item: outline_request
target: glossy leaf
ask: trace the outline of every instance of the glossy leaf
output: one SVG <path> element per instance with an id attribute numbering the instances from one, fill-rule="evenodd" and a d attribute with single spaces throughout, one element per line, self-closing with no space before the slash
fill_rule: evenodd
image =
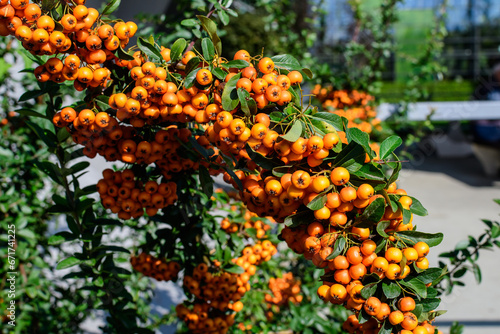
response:
<path id="1" fill-rule="evenodd" d="M 238 73 L 240 74 L 235 75 L 228 81 L 224 87 L 224 89 L 222 95 L 222 105 L 223 109 L 227 111 L 231 111 L 237 107 L 239 103 L 239 99 L 236 87 L 237 82 L 240 78 L 242 73 Z"/>
<path id="2" fill-rule="evenodd" d="M 79 264 L 83 262 L 82 261 L 74 257 L 69 257 L 59 262 L 56 268 L 58 270 L 69 268 Z"/>
<path id="3" fill-rule="evenodd" d="M 355 226 L 362 227 L 367 227 L 370 225 L 378 223 L 384 215 L 385 211 L 385 200 L 382 198 L 377 198 L 369 205 L 365 208 L 362 215 L 356 218 Z"/>
<path id="4" fill-rule="evenodd" d="M 213 42 L 208 38 L 203 38 L 201 43 L 203 55 L 204 59 L 210 62 L 214 57 L 215 55 L 215 48 Z"/>
<path id="5" fill-rule="evenodd" d="M 137 45 L 142 52 L 151 60 L 161 61 L 163 58 L 159 50 L 151 43 L 145 39 L 141 37 L 139 37 L 137 41 Z"/>
<path id="6" fill-rule="evenodd" d="M 297 141 L 301 136 L 304 129 L 304 125 L 302 121 L 298 120 L 296 120 L 286 133 L 280 137 L 292 143 Z"/>
<path id="7" fill-rule="evenodd" d="M 106 16 L 104 15 L 108 15 L 114 12 L 120 6 L 121 0 L 113 0 L 109 1 L 103 10 L 101 15 Z"/>
<path id="8" fill-rule="evenodd" d="M 179 61 L 181 58 L 184 51 L 187 46 L 187 41 L 183 38 L 178 38 L 173 44 L 171 48 L 171 51 L 170 55 L 171 59 L 171 63 L 175 63 Z"/>
<path id="9" fill-rule="evenodd" d="M 216 53 L 219 55 L 223 54 L 222 53 L 222 44 L 220 39 L 218 35 L 217 34 L 217 25 L 210 19 L 206 17 L 201 15 L 199 15 L 195 16 L 199 19 L 203 28 L 208 34 L 214 45 Z"/>
<path id="10" fill-rule="evenodd" d="M 443 238 L 443 233 L 437 233 L 433 234 L 416 231 L 401 231 L 395 233 L 395 236 L 399 237 L 407 244 L 411 246 L 415 244 L 420 241 L 426 242 L 430 247 L 436 246 L 440 244 Z"/>
<path id="11" fill-rule="evenodd" d="M 343 236 L 339 236 L 336 240 L 333 247 L 333 251 L 327 258 L 327 260 L 332 260 L 337 256 L 343 253 L 344 248 L 346 244 L 346 240 Z"/>
<path id="12" fill-rule="evenodd" d="M 400 137 L 396 136 L 393 135 L 385 139 L 380 145 L 380 151 L 379 155 L 380 159 L 384 160 L 388 158 L 393 152 L 394 150 L 402 144 L 402 140 Z"/>
<path id="13" fill-rule="evenodd" d="M 390 281 L 389 283 L 384 280 L 382 283 L 382 290 L 385 296 L 389 299 L 394 299 L 398 297 L 401 293 L 402 291 L 399 285 L 394 282 L 395 281 Z"/>

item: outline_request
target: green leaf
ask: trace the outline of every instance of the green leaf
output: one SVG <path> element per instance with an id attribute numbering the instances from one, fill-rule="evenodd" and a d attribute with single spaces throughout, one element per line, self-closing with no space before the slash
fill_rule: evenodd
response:
<path id="1" fill-rule="evenodd" d="M 290 71 L 295 70 L 303 72 L 303 73 L 311 79 L 313 78 L 312 72 L 308 69 L 302 68 L 298 60 L 294 57 L 290 55 L 286 54 L 281 54 L 283 55 L 277 55 L 270 58 L 274 61 L 275 68 L 279 68 L 284 69 Z"/>
<path id="2" fill-rule="evenodd" d="M 364 164 L 366 154 L 362 146 L 355 142 L 351 142 L 337 155 L 333 163 L 334 167 L 343 167 L 349 170 L 349 172 L 354 172 L 360 169 Z"/>
<path id="3" fill-rule="evenodd" d="M 351 174 L 351 180 L 358 180 L 364 183 L 367 183 L 364 181 L 375 181 L 378 183 L 385 183 L 385 176 L 382 170 L 381 170 L 372 164 L 365 164 L 358 170 L 349 174 Z"/>
<path id="4" fill-rule="evenodd" d="M 55 8 L 59 1 L 57 0 L 42 0 L 42 4 L 41 8 L 43 13 L 50 11 Z"/>
<path id="5" fill-rule="evenodd" d="M 35 111 L 31 109 L 20 109 L 15 111 L 16 112 L 22 115 L 30 117 L 36 117 L 48 119 L 48 117 Z"/>
<path id="6" fill-rule="evenodd" d="M 421 301 L 420 302 L 420 303 L 423 307 L 422 311 L 425 312 L 429 312 L 436 309 L 439 305 L 441 301 L 441 299 L 437 298 L 428 298 Z"/>
<path id="7" fill-rule="evenodd" d="M 278 123 L 284 119 L 284 116 L 282 112 L 278 111 L 274 111 L 270 113 L 269 116 L 272 122 Z"/>
<path id="8" fill-rule="evenodd" d="M 308 224 L 313 221 L 315 220 L 313 211 L 307 210 L 289 216 L 285 218 L 284 224 L 287 226 L 291 228 L 299 226 L 304 224 Z"/>
<path id="9" fill-rule="evenodd" d="M 282 177 L 284 175 L 289 172 L 290 168 L 294 167 L 290 165 L 285 165 L 287 166 L 281 166 L 273 168 L 272 172 L 274 176 L 278 177 Z"/>
<path id="10" fill-rule="evenodd" d="M 307 205 L 308 208 L 313 211 L 318 210 L 324 207 L 327 201 L 327 193 L 326 191 L 319 194 L 310 202 Z"/>
<path id="11" fill-rule="evenodd" d="M 250 65 L 247 61 L 239 59 L 235 60 L 233 60 L 226 63 L 221 63 L 221 66 L 227 69 L 240 69 L 248 67 Z"/>
<path id="12" fill-rule="evenodd" d="M 376 224 L 381 220 L 384 215 L 385 211 L 385 200 L 382 198 L 376 198 L 371 204 L 367 206 L 363 212 L 363 214 L 355 219 L 355 226 L 362 227 L 368 227 L 374 224 Z"/>
<path id="13" fill-rule="evenodd" d="M 193 19 L 185 19 L 181 21 L 180 24 L 187 27 L 195 27 L 199 25 L 199 22 L 197 20 Z"/>
<path id="14" fill-rule="evenodd" d="M 387 242 L 387 239 L 381 239 L 378 243 L 377 241 L 377 246 L 375 252 L 375 253 L 379 254 L 378 253 L 382 251 L 382 248 L 383 250 Z"/>
<path id="15" fill-rule="evenodd" d="M 427 314 L 423 314 L 423 306 L 421 303 L 417 303 L 413 311 L 411 311 L 417 318 L 419 322 L 421 322 L 427 320 Z"/>
<path id="16" fill-rule="evenodd" d="M 199 175 L 201 187 L 203 191 L 209 198 L 213 195 L 213 191 L 214 181 L 211 176 L 208 170 L 205 166 L 201 165 L 200 164 L 199 171 Z"/>
<path id="17" fill-rule="evenodd" d="M 141 37 L 139 37 L 137 41 L 137 45 L 142 52 L 151 60 L 161 61 L 164 59 L 163 58 L 159 50 L 151 43 L 145 39 Z"/>
<path id="18" fill-rule="evenodd" d="M 235 75 L 228 81 L 224 87 L 224 89 L 222 95 L 222 103 L 223 109 L 227 111 L 231 111 L 237 107 L 239 103 L 238 93 L 237 92 L 236 85 L 241 76 L 241 72 L 240 74 Z"/>
<path id="19" fill-rule="evenodd" d="M 403 214 L 403 225 L 408 225 L 406 224 L 410 223 L 411 217 L 411 211 L 406 209 L 402 208 L 402 205 L 401 207 Z"/>
<path id="20" fill-rule="evenodd" d="M 380 151 L 379 155 L 381 160 L 385 160 L 386 159 L 392 154 L 394 150 L 402 144 L 402 139 L 399 137 L 394 135 L 385 139 L 380 145 Z"/>
<path id="21" fill-rule="evenodd" d="M 36 235 L 35 234 L 32 230 L 26 229 L 20 229 L 22 230 L 18 230 L 16 234 L 27 240 L 32 239 L 36 239 Z"/>
<path id="22" fill-rule="evenodd" d="M 386 228 L 390 225 L 390 221 L 382 221 L 378 223 L 376 229 L 377 233 L 384 238 L 388 238 L 389 236 L 385 231 Z"/>
<path id="23" fill-rule="evenodd" d="M 229 273 L 236 274 L 241 274 L 245 272 L 245 270 L 241 267 L 237 265 L 226 265 L 228 266 L 223 266 L 223 270 Z"/>
<path id="24" fill-rule="evenodd" d="M 398 297 L 401 293 L 402 291 L 400 287 L 397 283 L 393 281 L 389 281 L 387 284 L 385 279 L 382 283 L 382 290 L 385 296 L 389 299 L 394 299 Z"/>
<path id="25" fill-rule="evenodd" d="M 67 240 L 62 236 L 60 235 L 52 235 L 48 240 L 48 244 L 51 245 L 57 245 L 61 244 Z"/>
<path id="26" fill-rule="evenodd" d="M 369 145 L 369 137 L 368 133 L 364 132 L 357 128 L 349 128 L 346 132 L 346 136 L 348 141 L 349 142 L 353 141 L 359 144 L 364 148 L 365 152 L 372 156 L 372 151 Z"/>
<path id="27" fill-rule="evenodd" d="M 36 298 L 38 291 L 37 287 L 33 286 L 28 286 L 30 287 L 26 287 L 26 294 L 32 299 Z"/>
<path id="28" fill-rule="evenodd" d="M 402 163 L 398 162 L 397 164 L 396 162 L 396 168 L 393 168 L 393 171 L 388 181 L 387 180 L 387 185 L 389 185 L 394 182 L 398 180 L 399 176 L 399 172 L 401 171 L 402 167 Z M 394 156 L 397 161 L 397 158 L 393 153 L 393 158 Z"/>
<path id="29" fill-rule="evenodd" d="M 474 276 L 478 285 L 480 282 L 481 284 L 482 278 L 481 270 L 477 263 L 473 263 L 472 266 L 472 270 L 474 274 Z"/>
<path id="30" fill-rule="evenodd" d="M 127 60 L 132 60 L 136 59 L 132 55 L 128 53 L 120 46 L 117 50 L 116 49 L 114 55 L 120 59 Z"/>
<path id="31" fill-rule="evenodd" d="M 437 279 L 441 276 L 446 273 L 446 268 L 429 268 L 417 276 L 419 280 L 420 280 L 425 284 L 431 283 Z"/>
<path id="32" fill-rule="evenodd" d="M 186 65 L 185 72 L 186 75 L 192 74 L 192 72 L 196 72 L 199 70 L 198 65 L 199 65 L 201 61 L 199 57 L 194 57 L 190 59 Z M 190 81 L 194 83 L 194 80 L 190 79 L 192 80 Z M 186 86 L 186 82 L 184 85 Z M 186 80 L 187 82 L 187 77 Z M 190 87 L 192 86 L 191 84 Z"/>
<path id="33" fill-rule="evenodd" d="M 201 43 L 203 55 L 206 61 L 207 60 L 208 62 L 212 61 L 215 55 L 215 50 L 213 42 L 208 38 L 203 38 Z"/>
<path id="34" fill-rule="evenodd" d="M 71 173 L 74 174 L 78 173 L 82 171 L 88 167 L 90 166 L 90 162 L 86 161 L 82 161 L 70 167 Z"/>
<path id="35" fill-rule="evenodd" d="M 359 324 L 363 324 L 369 321 L 372 317 L 368 315 L 364 309 L 365 308 L 362 308 L 358 315 L 358 318 Z"/>
<path id="36" fill-rule="evenodd" d="M 101 15 L 104 16 L 104 15 L 108 15 L 114 12 L 119 6 L 121 2 L 121 0 L 111 0 L 106 6 L 103 10 Z"/>
<path id="37" fill-rule="evenodd" d="M 44 94 L 45 94 L 45 92 L 41 90 L 29 90 L 22 94 L 18 101 L 21 102 L 28 101 L 28 100 L 36 98 Z"/>
<path id="38" fill-rule="evenodd" d="M 220 11 L 219 10 L 218 15 L 221 21 L 224 25 L 225 26 L 229 24 L 230 19 L 228 14 L 224 11 Z"/>
<path id="39" fill-rule="evenodd" d="M 296 142 L 300 137 L 301 136 L 304 129 L 304 123 L 300 120 L 296 120 L 293 124 L 291 128 L 287 131 L 287 133 L 281 136 L 284 139 L 292 143 Z"/>
<path id="40" fill-rule="evenodd" d="M 69 257 L 59 262 L 56 268 L 58 270 L 69 268 L 71 267 L 79 264 L 83 262 L 82 261 L 74 257 Z"/>
<path id="41" fill-rule="evenodd" d="M 427 243 L 431 247 L 436 246 L 440 244 L 443 238 L 443 233 L 437 233 L 433 234 L 416 231 L 401 231 L 394 234 L 394 235 L 400 238 L 407 244 L 411 246 L 415 245 L 417 242 L 422 241 Z"/>
<path id="42" fill-rule="evenodd" d="M 333 130 L 340 131 L 344 131 L 342 120 L 340 116 L 332 113 L 326 112 L 317 112 L 309 117 L 312 123 L 325 133 L 329 133 L 335 131 Z"/>
<path id="43" fill-rule="evenodd" d="M 181 58 L 184 51 L 187 46 L 187 41 L 183 38 L 178 38 L 173 44 L 171 48 L 171 54 L 170 52 L 171 59 L 171 63 L 175 63 L 179 61 Z"/>
<path id="44" fill-rule="evenodd" d="M 377 282 L 373 282 L 375 283 L 372 283 L 365 285 L 361 291 L 361 295 L 364 299 L 368 299 L 370 297 L 374 295 L 377 289 Z"/>
<path id="45" fill-rule="evenodd" d="M 2 147 L 0 147 L 0 156 L 2 156 L 8 158 L 13 158 L 14 156 L 14 154 L 11 149 L 7 149 Z"/>
<path id="46" fill-rule="evenodd" d="M 61 172 L 59 167 L 51 162 L 47 161 L 35 161 L 35 165 L 43 172 L 46 174 L 55 182 L 62 185 Z"/>
<path id="47" fill-rule="evenodd" d="M 257 110 L 257 106 L 255 101 L 251 97 L 249 92 L 242 88 L 238 88 L 237 91 L 238 96 L 241 106 L 241 108 L 246 115 L 249 116 L 256 114 Z"/>
<path id="48" fill-rule="evenodd" d="M 212 74 L 216 76 L 219 80 L 224 80 L 227 73 L 221 68 L 217 67 L 212 70 Z"/>
<path id="49" fill-rule="evenodd" d="M 203 28 L 208 34 L 214 45 L 217 54 L 220 55 L 222 54 L 222 44 L 220 39 L 218 35 L 217 34 L 217 26 L 215 22 L 210 19 L 206 17 L 201 15 L 200 15 L 195 16 L 199 19 Z"/>
<path id="50" fill-rule="evenodd" d="M 399 281 L 400 283 L 411 290 L 416 293 L 416 294 L 419 298 L 424 299 L 427 297 L 427 289 L 425 284 L 417 278 L 413 278 L 409 280 L 404 279 Z"/>
<path id="51" fill-rule="evenodd" d="M 409 196 L 412 200 L 412 204 L 410 207 L 410 211 L 416 215 L 420 216 L 424 216 L 428 215 L 428 212 L 423 206 L 416 198 Z"/>
<path id="52" fill-rule="evenodd" d="M 332 260 L 343 252 L 344 248 L 346 244 L 346 240 L 343 236 L 339 236 L 336 240 L 333 246 L 333 251 L 327 258 L 327 260 Z"/>
<path id="53" fill-rule="evenodd" d="M 464 329 L 464 325 L 462 325 L 457 322 L 453 322 L 453 323 L 450 329 L 450 334 L 463 334 Z M 441 311 L 438 311 L 435 313 L 439 312 Z"/>
<path id="54" fill-rule="evenodd" d="M 190 72 L 186 77 L 184 83 L 184 87 L 187 89 L 191 88 L 195 83 L 196 81 L 196 76 L 198 72 L 201 69 L 197 68 L 196 70 Z M 192 60 L 191 58 L 190 62 Z"/>
<path id="55" fill-rule="evenodd" d="M 393 329 L 394 329 L 392 324 L 390 323 L 388 319 L 384 321 L 383 325 L 379 331 L 378 334 L 389 334 L 393 333 Z"/>

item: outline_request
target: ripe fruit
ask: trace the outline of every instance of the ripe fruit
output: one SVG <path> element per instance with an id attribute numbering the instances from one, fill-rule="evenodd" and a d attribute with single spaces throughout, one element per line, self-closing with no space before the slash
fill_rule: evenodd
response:
<path id="1" fill-rule="evenodd" d="M 385 253 L 385 257 L 389 263 L 400 263 L 402 259 L 403 255 L 402 251 L 400 249 L 393 247 L 389 248 L 388 248 Z"/>
<path id="2" fill-rule="evenodd" d="M 380 312 L 382 303 L 380 301 L 377 297 L 371 297 L 367 299 L 364 305 L 364 309 L 368 315 L 373 316 L 375 316 Z"/>
<path id="3" fill-rule="evenodd" d="M 429 246 L 424 242 L 420 242 L 422 241 L 418 242 L 412 247 L 417 251 L 418 255 L 418 257 L 419 259 L 424 257 L 428 255 L 429 251 Z"/>
<path id="4" fill-rule="evenodd" d="M 343 285 L 339 284 L 333 284 L 330 288 L 330 301 L 335 304 L 339 304 L 345 301 L 347 294 L 346 288 Z"/>
<path id="5" fill-rule="evenodd" d="M 415 308 L 415 302 L 413 298 L 409 297 L 404 297 L 399 300 L 397 305 L 399 310 L 402 312 L 406 312 L 413 311 Z"/>
<path id="6" fill-rule="evenodd" d="M 405 318 L 404 314 L 400 311 L 394 311 L 390 313 L 388 318 L 390 323 L 393 325 L 397 325 L 401 323 L 402 323 Z"/>
<path id="7" fill-rule="evenodd" d="M 349 183 L 350 175 L 349 171 L 343 167 L 336 167 L 331 173 L 330 178 L 333 184 L 337 186 L 345 185 L 348 181 Z"/>

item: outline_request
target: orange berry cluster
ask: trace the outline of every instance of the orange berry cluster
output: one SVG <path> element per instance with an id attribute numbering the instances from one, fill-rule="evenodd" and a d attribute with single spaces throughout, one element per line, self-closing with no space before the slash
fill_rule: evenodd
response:
<path id="1" fill-rule="evenodd" d="M 340 116 L 346 117 L 349 121 L 349 127 L 355 127 L 365 132 L 371 133 L 374 127 L 380 130 L 380 119 L 376 119 L 377 113 L 372 104 L 374 100 L 374 97 L 366 93 L 355 90 L 350 91 L 342 90 L 333 90 L 332 87 L 324 88 L 317 84 L 312 91 L 312 92 L 326 110 L 329 110 Z"/>
<path id="2" fill-rule="evenodd" d="M 189 330 L 193 333 L 201 333 L 225 334 L 234 323 L 235 314 L 226 314 L 212 309 L 210 304 L 204 303 L 196 303 L 191 308 L 183 304 L 176 305 L 176 313 L 178 318 L 185 322 Z"/>
<path id="3" fill-rule="evenodd" d="M 367 313 L 371 315 L 377 313 L 377 315 L 361 324 L 356 314 L 350 315 L 343 324 L 342 328 L 349 333 L 377 333 L 380 327 L 379 321 L 389 321 L 391 325 L 400 327 L 402 329 L 396 333 L 403 334 L 435 334 L 437 328 L 427 321 L 419 323 L 416 315 L 410 311 L 415 310 L 415 301 L 410 297 L 404 297 L 398 301 L 397 307 L 394 311 L 387 303 L 382 303 L 377 297 L 370 297 L 366 302 L 364 308 Z M 443 334 L 439 329 L 436 333 Z"/>
<path id="4" fill-rule="evenodd" d="M 271 241 L 267 240 L 259 241 L 254 245 L 245 247 L 242 251 L 242 256 L 233 260 L 234 263 L 242 267 L 251 275 L 255 274 L 255 266 L 265 262 L 269 261 L 273 255 L 277 253 L 277 249 Z"/>
<path id="5" fill-rule="evenodd" d="M 344 329 L 351 333 L 372 333 L 369 331 L 379 329 L 387 318 L 393 326 L 400 325 L 403 330 L 414 331 L 402 333 L 427 334 L 421 330 L 426 326 L 418 323 L 416 315 L 410 312 L 415 309 L 415 301 L 410 297 L 405 297 L 399 300 L 398 310 L 391 309 L 391 300 L 387 299 L 383 303 L 379 298 L 372 296 L 366 299 L 360 294 L 364 287 L 361 281 L 368 272 L 377 274 L 381 279 L 397 280 L 404 279 L 410 272 L 409 264 L 415 262 L 420 269 L 427 269 L 428 263 L 425 257 L 430 249 L 425 242 L 419 242 L 412 247 L 407 247 L 401 250 L 396 247 L 388 247 L 382 257 L 375 252 L 377 246 L 374 241 L 367 239 L 358 246 L 352 246 L 348 248 L 344 255 L 339 255 L 330 260 L 321 261 L 321 266 L 326 265 L 323 285 L 318 288 L 317 293 L 323 301 L 342 305 L 355 313 L 354 317 L 350 317 L 344 324 Z M 359 325 L 358 314 L 363 309 L 370 318 L 368 322 Z M 332 248 L 327 246 L 318 253 L 322 260 L 325 254 L 331 254 Z M 406 262 L 403 269 L 400 264 L 405 256 Z M 433 330 L 428 333 L 434 333 L 433 326 L 427 325 Z"/>
<path id="6" fill-rule="evenodd" d="M 247 220 L 243 224 L 242 228 L 247 229 L 252 228 L 256 230 L 256 235 L 257 239 L 261 239 L 265 237 L 267 231 L 271 229 L 270 225 L 266 224 L 261 220 L 251 219 L 258 216 L 256 214 L 249 211 L 247 211 L 243 217 Z M 227 233 L 237 233 L 240 229 L 241 223 L 237 223 L 231 222 L 228 218 L 224 218 L 221 222 L 221 228 Z"/>
<path id="7" fill-rule="evenodd" d="M 101 202 L 106 209 L 110 209 L 114 213 L 118 213 L 118 217 L 121 219 L 140 218 L 145 212 L 149 216 L 154 216 L 158 210 L 166 207 L 175 203 L 177 199 L 177 186 L 175 182 L 161 183 L 151 180 L 146 182 L 138 181 L 133 170 L 127 169 L 120 171 L 114 171 L 106 168 L 103 172 L 103 178 L 97 182 L 97 190 L 101 197 Z"/>
<path id="8" fill-rule="evenodd" d="M 265 300 L 268 304 L 268 308 L 271 308 L 271 306 L 281 306 L 286 305 L 290 302 L 296 304 L 301 302 L 304 296 L 300 295 L 301 287 L 300 289 L 301 284 L 299 280 L 296 280 L 291 272 L 283 274 L 283 277 L 274 278 L 270 278 L 268 285 L 271 290 L 272 294 L 265 294 Z"/>
<path id="9" fill-rule="evenodd" d="M 178 262 L 172 261 L 167 261 L 164 259 L 159 259 L 151 255 L 144 253 L 142 253 L 137 256 L 131 256 L 130 262 L 134 270 L 140 271 L 143 275 L 151 277 L 159 281 L 168 281 L 177 279 L 177 277 L 181 267 Z"/>
<path id="10" fill-rule="evenodd" d="M 224 312 L 231 310 L 235 312 L 240 312 L 243 308 L 243 304 L 240 300 L 250 288 L 249 280 L 256 272 L 256 266 L 265 261 L 269 261 L 277 251 L 276 247 L 268 239 L 251 246 L 247 246 L 242 252 L 242 256 L 234 259 L 232 261 L 246 271 L 240 274 L 236 274 L 225 272 L 220 273 L 219 263 L 215 263 L 212 269 L 207 264 L 201 263 L 196 266 L 191 276 L 185 275 L 183 283 L 184 287 L 197 298 L 194 307 L 200 307 L 212 316 L 208 317 L 214 321 Z M 181 320 L 185 321 L 189 328 L 198 333 L 206 333 L 202 330 L 207 330 L 205 322 L 199 323 L 200 318 L 193 316 L 193 312 L 185 312 L 189 309 L 184 306 L 181 307 L 182 313 L 179 317 Z M 227 323 L 227 316 L 223 315 L 221 319 Z M 211 272 L 219 272 L 220 274 L 214 274 Z"/>
<path id="11" fill-rule="evenodd" d="M 211 307 L 223 311 L 228 309 L 230 304 L 240 300 L 246 291 L 250 290 L 250 286 L 248 282 L 250 275 L 246 272 L 240 275 L 227 272 L 217 275 L 212 274 L 208 267 L 204 262 L 196 266 L 191 276 L 187 275 L 184 278 L 184 285 L 191 294 L 204 301 L 209 303 Z"/>
<path id="12" fill-rule="evenodd" d="M 111 60 L 119 63 L 119 59 L 112 53 L 120 47 L 125 47 L 137 31 L 137 25 L 133 22 L 118 22 L 112 26 L 102 21 L 98 11 L 94 8 L 86 8 L 84 0 L 60 3 L 65 14 L 57 22 L 49 15 L 42 13 L 40 5 L 24 0 L 2 0 L 0 8 L 0 36 L 13 35 L 22 42 L 23 47 L 34 55 L 46 55 L 69 54 L 63 58 L 54 57 L 49 59 L 45 64 L 36 68 L 34 73 L 37 79 L 42 82 L 50 80 L 55 82 L 74 81 L 74 85 L 77 90 L 81 91 L 88 87 L 105 86 L 111 73 L 107 68 L 99 65 Z"/>
<path id="13" fill-rule="evenodd" d="M 84 109 L 78 112 L 72 107 L 66 107 L 54 115 L 53 120 L 54 124 L 59 127 L 66 127 L 71 134 L 74 142 L 84 146 L 84 154 L 92 159 L 98 154 L 104 157 L 108 161 L 115 161 L 119 160 L 123 162 L 149 165 L 155 163 L 160 167 L 165 174 L 172 172 L 176 173 L 183 170 L 197 169 L 198 164 L 189 159 L 180 158 L 176 151 L 182 144 L 187 142 L 192 133 L 189 129 L 172 125 L 167 128 L 158 130 L 154 135 L 154 139 L 145 141 L 136 128 L 121 124 L 111 115 L 105 112 L 96 113 L 89 109 Z"/>

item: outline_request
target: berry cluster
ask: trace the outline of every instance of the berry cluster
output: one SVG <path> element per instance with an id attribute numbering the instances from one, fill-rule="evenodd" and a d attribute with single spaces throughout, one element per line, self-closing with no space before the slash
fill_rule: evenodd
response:
<path id="1" fill-rule="evenodd" d="M 144 253 L 142 253 L 137 256 L 131 256 L 130 261 L 131 264 L 134 269 L 142 273 L 143 275 L 151 277 L 159 281 L 165 281 L 176 280 L 179 272 L 181 268 L 179 263 L 172 261 L 167 261 L 164 259 L 159 259 L 151 255 Z"/>
<path id="2" fill-rule="evenodd" d="M 261 219 L 256 219 L 257 215 L 247 210 L 244 215 L 245 223 L 238 223 L 232 222 L 227 218 L 222 219 L 220 224 L 222 229 L 227 233 L 235 233 L 239 231 L 241 226 L 244 230 L 249 229 L 255 229 L 255 234 L 257 239 L 261 239 L 265 237 L 267 231 L 271 230 L 271 226 L 265 223 Z"/>
<path id="3" fill-rule="evenodd" d="M 139 218 L 145 213 L 149 216 L 154 216 L 159 210 L 175 203 L 177 199 L 177 186 L 175 182 L 161 183 L 151 180 L 146 182 L 138 181 L 134 171 L 130 169 L 126 169 L 122 171 L 114 171 L 110 169 L 103 170 L 103 178 L 97 182 L 97 190 L 101 197 L 101 202 L 106 209 L 110 209 L 114 213 L 118 213 L 118 217 L 122 219 Z"/>
<path id="4" fill-rule="evenodd" d="M 125 47 L 137 31 L 137 25 L 133 22 L 117 22 L 112 26 L 104 22 L 95 8 L 89 8 L 84 5 L 85 1 L 67 2 L 62 3 L 64 14 L 59 20 L 54 20 L 50 15 L 43 13 L 39 5 L 23 0 L 3 1 L 0 9 L 0 36 L 13 35 L 22 42 L 23 47 L 35 55 L 56 55 L 34 70 L 35 76 L 40 82 L 51 81 L 60 83 L 66 81 L 73 81 L 75 89 L 81 91 L 88 87 L 106 86 L 111 73 L 107 67 L 100 65 L 108 61 L 120 62 L 113 52 L 121 47 Z M 68 56 L 58 57 L 59 53 Z"/>
<path id="5" fill-rule="evenodd" d="M 190 307 L 184 304 L 178 304 L 176 307 L 176 316 L 184 322 L 192 333 L 211 333 L 215 334 L 216 333 L 225 334 L 234 323 L 235 314 L 226 314 L 217 310 L 212 309 L 211 305 L 206 303 L 197 303 Z"/>
<path id="6" fill-rule="evenodd" d="M 272 294 L 265 294 L 265 300 L 268 304 L 268 309 L 274 306 L 281 307 L 288 304 L 288 302 L 295 304 L 300 303 L 304 297 L 300 295 L 301 287 L 300 289 L 301 283 L 296 279 L 295 279 L 292 273 L 288 272 L 281 277 L 275 278 L 270 278 L 268 285 L 270 290 L 271 290 Z"/>

